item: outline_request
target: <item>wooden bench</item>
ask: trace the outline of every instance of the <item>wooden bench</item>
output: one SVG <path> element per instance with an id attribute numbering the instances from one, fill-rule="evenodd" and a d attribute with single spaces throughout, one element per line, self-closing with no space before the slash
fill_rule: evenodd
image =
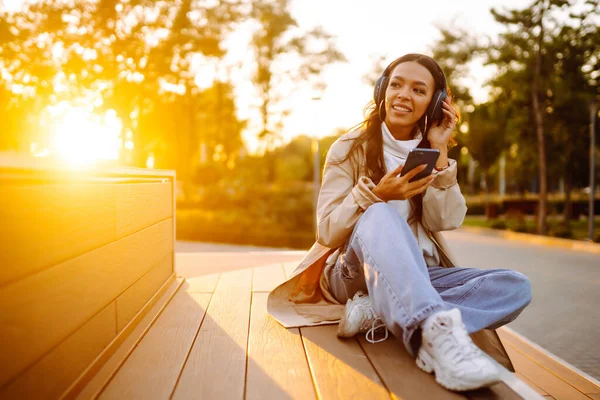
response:
<path id="1" fill-rule="evenodd" d="M 460 394 L 441 389 L 432 376 L 421 371 L 395 338 L 372 346 L 362 336 L 344 341 L 335 337 L 336 325 L 286 330 L 266 314 L 267 293 L 293 271 L 303 253 L 270 252 L 252 253 L 189 253 L 173 255 L 173 231 L 172 175 L 149 171 L 143 177 L 136 169 L 102 176 L 63 177 L 62 183 L 29 178 L 16 183 L 14 174 L 3 175 L 1 205 L 3 243 L 0 294 L 0 399 L 74 398 L 81 399 L 312 399 L 380 398 L 417 399 L 542 399 L 600 399 L 600 385 L 593 379 L 583 375 L 505 327 L 499 331 L 518 373 L 504 371 L 503 382 L 490 388 Z M 101 181 L 114 189 L 86 194 Z M 60 185 L 62 192 L 53 203 L 49 185 Z M 105 223 L 111 227 L 104 236 L 88 229 L 100 230 Z M 87 185 L 85 190 L 66 190 L 67 186 Z M 65 206 L 65 193 L 75 193 L 69 202 L 70 207 Z M 21 262 L 22 268 L 11 267 L 4 261 Z M 99 215 L 92 212 L 97 207 L 108 210 Z M 182 276 L 173 279 L 174 264 Z M 70 229 L 62 239 L 53 236 Z"/>
<path id="2" fill-rule="evenodd" d="M 57 398 L 90 367 L 102 364 L 101 354 L 105 357 L 126 338 L 152 303 L 174 278 L 174 173 L 133 169 L 73 171 L 69 169 L 28 163 L 6 165 L 0 161 L 0 398 Z"/>

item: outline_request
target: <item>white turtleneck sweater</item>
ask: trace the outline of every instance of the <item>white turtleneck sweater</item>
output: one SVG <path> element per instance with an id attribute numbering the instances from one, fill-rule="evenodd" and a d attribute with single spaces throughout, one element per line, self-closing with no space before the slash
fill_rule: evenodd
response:
<path id="1" fill-rule="evenodd" d="M 385 167 L 388 172 L 396 168 L 401 164 L 404 164 L 411 149 L 415 149 L 422 139 L 421 132 L 415 139 L 409 140 L 396 140 L 393 136 L 383 121 L 382 128 L 384 157 Z M 413 233 L 422 252 L 428 266 L 439 266 L 440 262 L 437 250 L 433 242 L 432 242 L 420 221 L 413 221 L 409 225 Z M 396 209 L 402 218 L 408 221 L 412 208 L 411 204 L 409 200 L 391 200 L 387 202 Z"/>

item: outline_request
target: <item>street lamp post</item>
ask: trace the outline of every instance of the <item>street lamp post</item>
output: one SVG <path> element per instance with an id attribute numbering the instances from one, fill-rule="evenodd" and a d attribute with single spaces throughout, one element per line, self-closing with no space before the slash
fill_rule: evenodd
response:
<path id="1" fill-rule="evenodd" d="M 594 240 L 594 213 L 595 191 L 595 124 L 597 112 L 597 106 L 594 100 L 590 105 L 590 183 L 589 206 L 589 240 L 592 241 Z"/>
<path id="2" fill-rule="evenodd" d="M 320 189 L 320 158 L 319 139 L 315 136 L 312 143 L 313 161 L 313 218 L 314 232 L 318 231 L 317 230 L 317 218 L 316 214 L 318 201 L 318 196 Z"/>
<path id="3" fill-rule="evenodd" d="M 315 128 L 313 133 L 311 149 L 313 156 L 313 231 L 317 233 L 317 211 L 318 197 L 320 189 L 320 145 L 318 135 L 317 133 L 319 116 L 319 102 L 321 98 L 319 95 L 312 98 L 316 108 L 314 113 L 315 123 Z"/>

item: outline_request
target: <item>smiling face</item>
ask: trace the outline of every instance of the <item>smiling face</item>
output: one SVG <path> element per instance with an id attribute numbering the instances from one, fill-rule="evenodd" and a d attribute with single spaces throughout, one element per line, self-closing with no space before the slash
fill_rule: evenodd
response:
<path id="1" fill-rule="evenodd" d="M 385 122 L 390 131 L 396 139 L 404 140 L 411 139 L 410 135 L 415 125 L 425 113 L 427 109 L 435 91 L 435 85 L 433 76 L 426 67 L 416 62 L 411 61 L 402 63 L 395 67 L 390 75 L 390 79 L 385 94 L 385 107 L 386 113 Z"/>

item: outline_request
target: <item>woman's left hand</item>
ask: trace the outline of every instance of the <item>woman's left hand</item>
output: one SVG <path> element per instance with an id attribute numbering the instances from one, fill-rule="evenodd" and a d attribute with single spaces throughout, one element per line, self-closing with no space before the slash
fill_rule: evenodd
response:
<path id="1" fill-rule="evenodd" d="M 448 143 L 456 124 L 457 118 L 456 112 L 451 105 L 451 100 L 447 97 L 443 103 L 443 109 L 444 117 L 441 122 L 433 125 L 428 131 L 427 136 L 432 148 L 447 149 Z"/>

